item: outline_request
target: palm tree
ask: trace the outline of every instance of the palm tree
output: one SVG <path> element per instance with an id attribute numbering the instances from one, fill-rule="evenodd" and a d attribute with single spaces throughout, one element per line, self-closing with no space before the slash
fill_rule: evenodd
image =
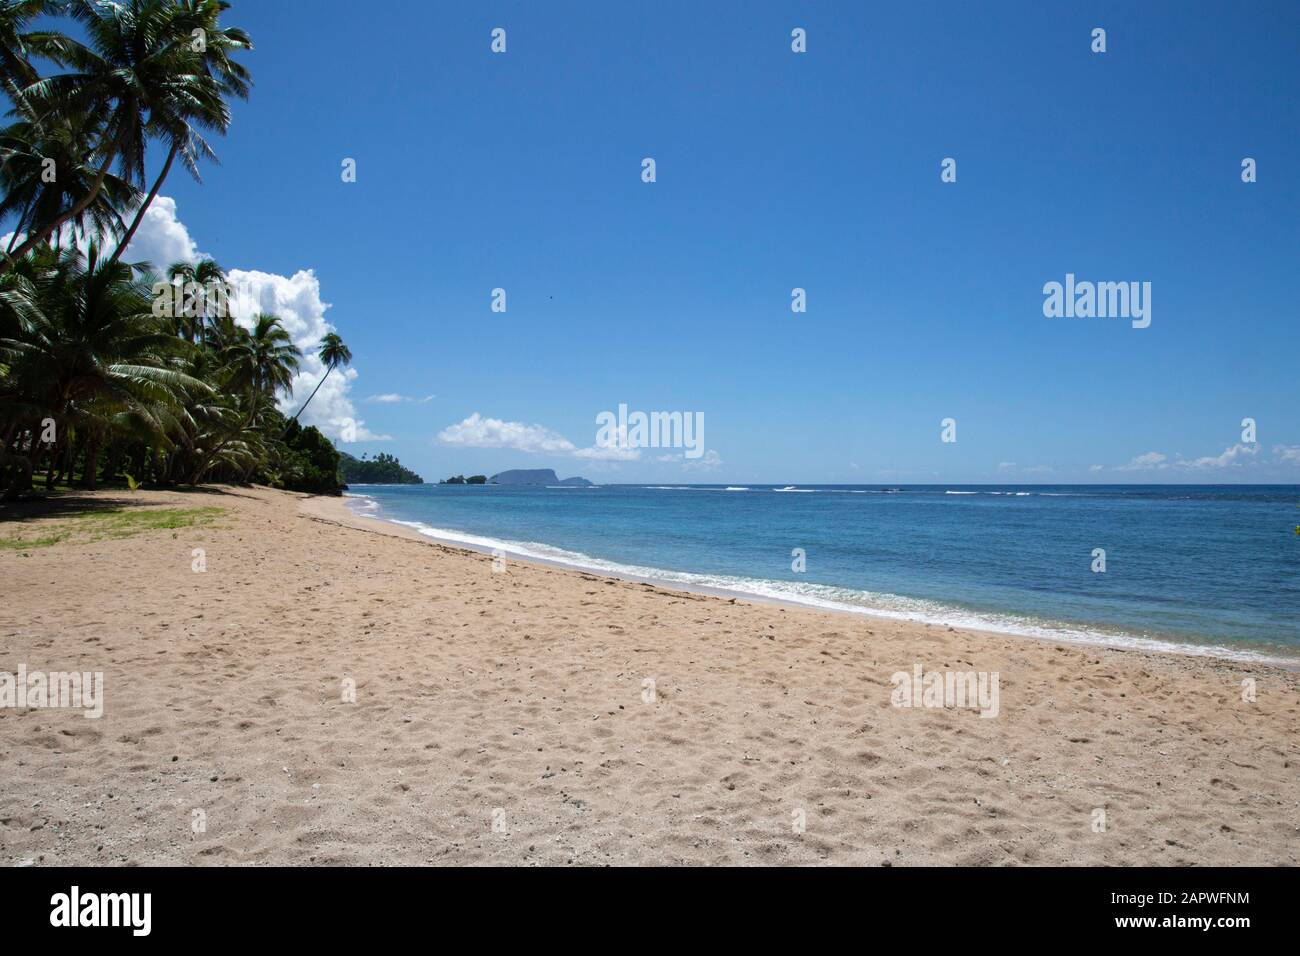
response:
<path id="1" fill-rule="evenodd" d="M 333 370 L 340 365 L 348 365 L 352 357 L 352 353 L 336 333 L 331 332 L 324 335 L 320 341 L 317 356 L 326 368 L 325 374 L 306 401 L 286 426 L 286 434 L 291 425 L 295 423 Z"/>
<path id="2" fill-rule="evenodd" d="M 80 216 L 99 194 L 114 164 L 120 167 L 122 179 L 143 185 L 147 139 L 162 136 L 195 153 L 212 155 L 197 128 L 224 133 L 231 119 L 222 84 L 203 68 L 184 29 L 191 21 L 187 8 L 165 0 L 121 0 L 111 3 L 94 0 L 62 0 L 60 9 L 81 23 L 89 44 L 56 34 L 47 35 L 40 52 L 71 72 L 34 81 L 21 90 L 20 97 L 42 122 L 77 114 L 103 117 L 102 135 L 95 151 L 100 170 L 84 196 L 49 222 L 37 224 L 13 255 L 19 258 L 54 234 L 65 223 Z M 11 261 L 0 262 L 0 272 L 12 267 Z"/>
<path id="3" fill-rule="evenodd" d="M 130 476 L 158 481 L 259 480 L 273 485 L 327 493 L 337 485 L 337 451 L 316 429 L 297 429 L 296 422 L 334 369 L 350 363 L 351 353 L 336 333 L 325 336 L 317 352 L 326 371 L 288 428 L 274 403 L 290 389 L 302 355 L 275 316 L 257 315 L 245 329 L 208 293 L 203 307 L 156 315 L 150 264 L 120 262 L 178 158 L 197 179 L 200 161 L 214 157 L 204 137 L 225 132 L 231 122 L 227 102 L 248 96 L 252 79 L 234 57 L 253 46 L 245 32 L 219 23 L 231 6 L 224 0 L 0 0 L 0 94 L 7 94 L 13 107 L 0 130 L 0 221 L 14 222 L 13 239 L 0 253 L 0 487 L 7 497 L 30 486 L 35 470 L 47 460 L 46 483 L 79 477 L 88 487 L 126 467 Z M 192 281 L 209 293 L 226 281 L 219 264 L 207 260 L 173 265 L 164 276 L 184 291 Z M 68 15 L 76 21 L 76 38 L 32 26 L 43 14 Z M 146 177 L 146 151 L 152 145 L 162 166 Z M 49 62 L 62 72 L 42 80 L 36 65 Z"/>
<path id="4" fill-rule="evenodd" d="M 93 241 L 84 256 L 76 249 L 43 253 L 36 281 L 43 303 L 42 318 L 17 335 L 0 341 L 4 354 L 11 359 L 9 377 L 18 391 L 56 420 L 60 436 L 71 426 L 83 429 L 87 436 L 85 479 L 88 488 L 95 488 L 99 445 L 114 416 L 129 411 L 144 421 L 158 422 L 158 407 L 178 409 L 193 395 L 210 394 L 213 388 L 181 370 L 179 363 L 190 346 L 173 336 L 151 312 L 150 287 L 128 267 L 105 259 Z M 28 449 L 32 467 L 43 452 L 33 438 Z"/>
<path id="5" fill-rule="evenodd" d="M 27 26 L 46 9 L 47 0 L 0 0 L 0 83 L 17 103 L 18 91 L 32 83 L 36 78 L 36 73 L 30 63 L 30 56 L 36 49 L 38 37 L 24 32 Z"/>
<path id="6" fill-rule="evenodd" d="M 220 265 L 211 259 L 203 259 L 194 264 L 184 260 L 173 263 L 167 270 L 167 276 L 176 288 L 173 300 L 177 305 L 174 316 L 178 321 L 178 332 L 195 342 L 202 338 L 206 320 L 221 318 L 209 307 L 192 315 L 184 315 L 180 306 L 186 285 L 194 283 L 208 291 L 215 285 L 226 286 L 226 277 Z M 204 299 L 206 307 L 212 305 Z"/>
<path id="7" fill-rule="evenodd" d="M 253 319 L 254 325 L 232 349 L 235 372 L 231 386 L 250 389 L 259 397 L 273 398 L 279 390 L 288 390 L 299 365 L 301 351 L 293 344 L 290 336 L 278 316 L 259 312 Z"/>
<path id="8" fill-rule="evenodd" d="M 201 31 L 202 49 L 192 51 L 198 54 L 201 70 L 215 81 L 222 93 L 247 100 L 251 87 L 251 78 L 246 68 L 231 58 L 232 51 L 253 49 L 251 38 L 240 28 L 220 26 L 220 15 L 231 6 L 226 0 L 176 0 L 180 11 L 174 24 L 179 33 L 192 37 L 196 31 Z M 187 127 L 162 131 L 162 136 L 169 144 L 169 152 L 160 173 L 123 236 L 112 258 L 116 261 L 130 243 L 151 203 L 156 197 L 178 154 L 196 181 L 201 181 L 196 164 L 200 155 L 214 156 L 203 140 Z"/>
<path id="9" fill-rule="evenodd" d="M 23 119 L 0 131 L 0 189 L 0 219 L 15 216 L 14 233 L 8 248 L 10 252 L 22 234 L 30 233 L 37 224 L 56 220 L 62 211 L 77 205 L 79 199 L 89 193 L 98 175 L 98 169 L 88 161 L 99 124 L 92 118 L 82 114 L 65 117 L 55 117 L 43 123 L 30 119 Z M 121 234 L 124 228 L 118 211 L 138 202 L 139 192 L 128 182 L 110 174 L 104 177 L 101 191 L 70 223 L 75 236 L 79 231 L 83 236 Z"/>

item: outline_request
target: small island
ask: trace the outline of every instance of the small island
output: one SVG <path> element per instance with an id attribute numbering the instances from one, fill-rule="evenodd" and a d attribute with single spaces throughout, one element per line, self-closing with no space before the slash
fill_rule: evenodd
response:
<path id="1" fill-rule="evenodd" d="M 492 476 L 489 480 L 490 484 L 511 485 L 532 485 L 574 487 L 591 487 L 592 483 L 585 478 L 575 477 L 560 480 L 553 469 L 519 469 L 505 471 Z"/>
<path id="2" fill-rule="evenodd" d="M 423 484 L 423 477 L 402 466 L 396 457 L 382 452 L 369 460 L 363 452 L 361 459 L 340 451 L 339 471 L 343 482 L 350 484 Z"/>
<path id="3" fill-rule="evenodd" d="M 576 476 L 561 480 L 553 469 L 517 469 L 504 471 L 489 478 L 483 475 L 466 476 L 458 475 L 442 480 L 438 484 L 453 485 L 481 485 L 485 484 L 563 487 L 594 487 L 593 483 L 584 478 Z"/>

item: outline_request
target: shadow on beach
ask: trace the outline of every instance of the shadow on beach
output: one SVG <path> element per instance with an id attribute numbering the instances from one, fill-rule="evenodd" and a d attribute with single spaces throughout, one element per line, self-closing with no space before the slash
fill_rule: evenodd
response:
<path id="1" fill-rule="evenodd" d="M 19 522 L 53 518 L 73 517 L 86 514 L 110 512 L 131 508 L 144 508 L 165 506 L 151 494 L 161 492 L 186 496 L 197 496 L 220 499 L 233 497 L 251 499 L 256 496 L 245 493 L 236 486 L 221 485 L 164 487 L 144 486 L 136 493 L 122 488 L 110 488 L 91 491 L 80 489 L 61 491 L 37 491 L 19 500 L 0 504 L 0 522 Z"/>

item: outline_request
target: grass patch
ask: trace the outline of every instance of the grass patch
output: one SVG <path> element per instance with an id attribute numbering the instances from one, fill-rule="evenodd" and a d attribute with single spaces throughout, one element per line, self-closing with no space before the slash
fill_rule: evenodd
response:
<path id="1" fill-rule="evenodd" d="M 44 537 L 26 538 L 18 536 L 0 537 L 0 551 L 7 550 L 24 550 L 51 546 L 67 538 L 67 533 L 58 533 Z"/>
<path id="2" fill-rule="evenodd" d="M 71 538 L 88 541 L 95 541 L 128 537 L 147 531 L 179 529 L 209 524 L 225 511 L 218 507 L 184 508 L 128 508 L 116 507 L 81 514 L 42 524 L 32 536 L 20 534 L 0 536 L 0 550 L 20 550 L 49 547 Z"/>

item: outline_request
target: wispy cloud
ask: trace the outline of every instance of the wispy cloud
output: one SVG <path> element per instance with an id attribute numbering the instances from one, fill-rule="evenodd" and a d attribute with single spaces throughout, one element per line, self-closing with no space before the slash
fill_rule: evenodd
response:
<path id="1" fill-rule="evenodd" d="M 724 463 L 716 451 L 710 448 L 703 456 L 697 459 L 682 459 L 682 470 L 687 471 L 714 471 Z"/>
<path id="2" fill-rule="evenodd" d="M 1167 463 L 1167 456 L 1160 452 L 1152 451 L 1137 456 L 1130 460 L 1127 464 L 1116 466 L 1115 471 L 1129 471 L 1152 470 L 1168 467 Z"/>
<path id="3" fill-rule="evenodd" d="M 1164 453 L 1153 451 L 1138 455 L 1125 464 L 1109 469 L 1117 472 L 1153 471 L 1209 472 L 1253 468 L 1293 461 L 1300 462 L 1300 446 L 1290 446 L 1278 445 L 1273 447 L 1274 461 L 1261 454 L 1261 445 L 1239 443 L 1226 447 L 1221 454 L 1203 456 L 1189 459 L 1178 455 L 1171 459 Z M 1105 470 L 1101 465 L 1092 465 L 1089 470 L 1095 472 Z"/>
<path id="4" fill-rule="evenodd" d="M 363 401 L 378 403 L 426 403 L 438 397 L 432 394 L 419 398 L 410 396 L 406 396 L 396 393 L 384 393 L 369 396 Z"/>

